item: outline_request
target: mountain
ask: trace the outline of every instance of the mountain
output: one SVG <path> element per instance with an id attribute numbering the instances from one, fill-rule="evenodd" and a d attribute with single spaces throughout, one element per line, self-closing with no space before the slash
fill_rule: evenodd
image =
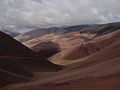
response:
<path id="1" fill-rule="evenodd" d="M 2 30 L 1 31 L 13 37 L 15 37 L 19 35 L 20 33 L 15 31 L 9 30 L 4 30 L 6 29 Z"/>
<path id="2" fill-rule="evenodd" d="M 64 27 L 66 26 L 62 27 L 56 27 L 46 28 L 42 28 L 34 30 L 27 32 L 21 34 L 14 38 L 21 42 L 25 42 L 29 40 L 34 39 L 41 36 L 52 33 L 59 34 L 65 34 L 65 33 L 78 31 L 86 27 L 88 27 L 88 25 L 76 25 L 78 26 L 74 26 L 66 27 L 68 26 Z"/>
<path id="3" fill-rule="evenodd" d="M 61 35 L 72 32 L 79 32 L 83 33 L 96 34 L 100 36 L 101 35 L 103 35 L 114 31 L 120 29 L 120 22 L 113 22 L 115 23 L 100 24 L 87 25 L 83 25 L 69 26 L 58 27 L 46 28 L 42 28 L 26 32 L 21 34 L 14 38 L 21 42 L 24 43 L 22 42 L 26 42 L 28 41 L 39 37 L 44 35 L 53 33 L 57 34 L 61 34 Z"/>
<path id="4" fill-rule="evenodd" d="M 39 80 L 32 82 L 24 84 L 12 85 L 10 87 L 15 89 L 16 90 L 22 90 L 26 88 L 29 89 L 34 90 L 32 89 L 40 90 L 38 89 L 45 90 L 54 90 L 58 89 L 73 90 L 94 90 L 98 90 L 114 88 L 119 88 L 120 78 L 120 34 L 120 30 L 113 32 L 105 35 L 103 36 L 96 37 L 95 39 L 87 41 L 90 43 L 92 43 L 93 47 L 95 42 L 96 43 L 99 45 L 100 45 L 100 50 L 96 52 L 96 49 L 94 53 L 92 53 L 89 55 L 82 58 L 80 57 L 76 59 L 72 60 L 69 60 L 68 58 L 67 62 L 64 62 L 64 68 L 60 72 L 48 73 L 38 73 L 42 76 L 39 79 Z M 79 51 L 79 56 L 82 52 L 83 53 L 84 48 L 81 52 L 81 48 Z M 74 56 L 76 52 L 74 52 L 70 57 Z M 90 53 L 94 51 L 94 49 L 91 51 L 90 49 Z M 60 62 L 56 62 L 60 64 L 61 64 L 61 60 Z M 85 43 L 87 43 L 86 41 Z M 57 61 L 57 58 L 56 59 Z"/>
<path id="5" fill-rule="evenodd" d="M 98 37 L 97 37 L 92 40 L 86 42 L 82 42 L 78 45 L 77 46 L 72 48 L 71 46 L 67 52 L 63 52 L 65 51 L 58 53 L 58 56 L 57 54 L 55 55 L 59 57 L 59 59 L 68 60 L 73 60 L 82 58 L 95 53 L 101 50 L 111 44 L 117 41 L 120 37 L 120 30 L 116 30 L 118 31 L 115 31 L 111 33 Z M 59 60 L 56 58 L 54 58 L 54 60 Z M 52 59 L 54 57 L 53 55 Z M 61 58 L 60 56 L 61 53 Z"/>
<path id="6" fill-rule="evenodd" d="M 36 51 L 39 55 L 40 57 L 47 58 L 51 56 L 52 56 L 60 51 L 60 47 L 59 44 L 55 43 L 51 41 L 44 41 L 46 42 L 42 42 L 32 47 L 32 50 Z"/>
<path id="7" fill-rule="evenodd" d="M 0 79 L 3 81 L 0 81 L 1 85 L 5 85 L 8 84 L 9 86 L 1 88 L 0 89 L 8 90 L 12 89 L 17 90 L 22 90 L 26 89 L 35 90 L 62 90 L 60 89 L 67 90 L 98 90 L 115 88 L 120 88 L 120 79 L 120 29 L 119 22 L 114 23 L 102 24 L 98 24 L 83 26 L 74 26 L 54 27 L 53 26 L 54 30 L 53 32 L 49 27 L 49 32 L 41 30 L 43 33 L 36 35 L 34 33 L 32 30 L 28 35 L 34 34 L 35 36 L 28 39 L 25 38 L 25 40 L 21 41 L 21 43 L 15 40 L 11 37 L 3 33 L 1 33 L 0 45 L 1 49 L 0 61 L 1 63 L 0 68 L 0 72 L 1 76 Z M 13 81 L 14 82 L 9 82 L 4 78 L 8 76 L 9 81 Z M 25 83 L 17 83 L 20 82 L 22 81 Z M 17 80 L 15 79 L 12 78 L 17 78 Z M 13 48 L 11 47 L 14 46 Z M 5 67 L 8 66 L 10 67 Z"/>
<path id="8" fill-rule="evenodd" d="M 57 28 L 55 27 L 51 28 L 46 28 L 38 29 L 26 32 L 21 34 L 14 38 L 17 39 L 18 41 L 25 42 L 32 39 L 36 38 L 43 35 L 51 33 L 56 31 Z"/>
<path id="9" fill-rule="evenodd" d="M 30 72 L 22 68 L 17 66 L 18 65 L 14 65 L 10 62 L 13 60 L 9 61 L 5 60 L 1 58 L 1 55 L 0 57 L 0 86 L 3 85 L 10 84 L 11 83 L 15 83 L 28 81 L 32 80 L 30 79 L 33 78 L 34 75 Z"/>
<path id="10" fill-rule="evenodd" d="M 28 57 L 32 56 L 30 57 L 37 56 L 34 52 L 25 46 L 23 45 L 19 42 L 15 40 L 10 36 L 2 32 L 0 32 L 0 56 L 10 56 L 23 57 L 25 56 Z"/>
<path id="11" fill-rule="evenodd" d="M 70 50 L 70 48 L 74 47 L 80 44 L 80 43 L 88 41 L 92 39 L 97 35 L 93 34 L 83 34 L 82 32 L 82 34 L 78 32 L 70 32 L 72 33 L 68 33 L 63 35 L 53 34 L 54 33 L 45 35 L 39 37 L 35 39 L 29 40 L 28 42 L 24 43 L 24 45 L 30 48 L 36 52 L 40 52 L 39 51 L 41 52 L 41 49 L 43 52 L 43 49 L 45 53 L 46 51 L 46 54 L 50 52 L 50 53 L 53 52 L 53 54 L 59 55 L 56 53 L 59 53 L 60 50 L 60 53 L 63 52 L 65 53 L 67 50 Z M 38 55 L 45 56 L 45 54 L 43 55 L 42 53 L 38 53 L 40 54 Z M 50 56 L 52 56 L 51 54 Z M 59 57 L 61 57 L 60 55 Z M 63 57 L 63 54 L 62 55 Z"/>
<path id="12" fill-rule="evenodd" d="M 92 33 L 90 34 L 95 33 L 98 35 L 98 36 L 110 33 L 111 32 L 115 31 L 120 29 L 120 22 L 113 22 L 115 23 L 102 24 L 98 25 L 94 25 L 90 27 L 84 29 L 79 32 L 88 33 Z"/>
<path id="13" fill-rule="evenodd" d="M 29 62 L 30 60 L 30 63 L 33 62 L 32 64 L 33 64 L 36 62 L 38 62 L 42 64 L 42 62 L 47 64 L 49 66 L 48 64 L 52 64 L 51 65 L 53 64 L 51 63 L 50 62 L 45 59 L 47 58 L 43 58 L 38 55 L 39 54 L 35 52 L 25 46 L 19 42 L 13 39 L 13 38 L 6 34 L 2 32 L 0 32 L 0 56 L 4 56 L 2 57 L 6 56 L 6 58 L 11 59 L 17 59 L 16 62 L 17 60 L 20 61 L 18 60 L 25 62 Z M 42 66 L 44 66 L 43 64 Z M 37 64 L 39 63 L 36 63 Z"/>
<path id="14" fill-rule="evenodd" d="M 62 68 L 59 66 L 54 64 L 47 60 L 47 58 L 43 58 L 41 57 L 35 52 L 25 46 L 19 42 L 15 40 L 10 36 L 2 32 L 0 32 L 0 83 L 1 85 L 6 84 L 14 83 L 19 82 L 26 80 L 27 80 L 27 81 L 32 79 L 33 77 L 34 79 L 34 72 L 37 71 L 54 71 L 59 70 Z"/>

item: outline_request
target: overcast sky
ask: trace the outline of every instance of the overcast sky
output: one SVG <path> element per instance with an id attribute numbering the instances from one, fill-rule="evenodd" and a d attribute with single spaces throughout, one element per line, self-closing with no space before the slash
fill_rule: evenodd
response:
<path id="1" fill-rule="evenodd" d="M 120 21 L 120 0 L 0 0 L 0 27 L 5 27 L 11 25 L 11 27 L 17 26 L 18 27 L 49 27 L 54 26 L 69 25 L 84 24 L 103 23 L 115 21 Z"/>

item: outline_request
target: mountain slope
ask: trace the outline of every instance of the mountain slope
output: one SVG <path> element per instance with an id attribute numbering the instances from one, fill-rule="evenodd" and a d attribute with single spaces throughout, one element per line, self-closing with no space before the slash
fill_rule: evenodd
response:
<path id="1" fill-rule="evenodd" d="M 22 68 L 17 66 L 18 65 L 14 65 L 10 62 L 3 60 L 0 56 L 0 85 L 5 85 L 11 83 L 16 83 L 26 81 L 30 81 L 31 79 L 31 77 L 32 79 L 34 75 L 30 72 L 29 72 L 26 70 Z"/>
<path id="2" fill-rule="evenodd" d="M 4 30 L 0 30 L 1 31 L 11 36 L 11 37 L 15 37 L 19 35 L 20 33 L 15 31 L 3 29 Z"/>
<path id="3" fill-rule="evenodd" d="M 8 35 L 2 32 L 0 32 L 0 85 L 4 84 L 8 84 L 12 83 L 21 82 L 27 80 L 27 81 L 32 79 L 34 75 L 33 74 L 34 72 L 39 71 L 53 71 L 60 70 L 61 68 L 61 66 L 56 65 L 52 63 L 45 58 L 40 57 L 36 52 L 35 52 L 23 45 L 19 42 L 15 40 L 11 37 Z M 7 77 L 9 78 L 4 78 Z"/>
<path id="4" fill-rule="evenodd" d="M 89 89 L 93 90 L 98 90 L 102 88 L 115 88 L 119 87 L 119 85 L 120 79 L 119 81 L 120 75 L 120 41 L 117 41 L 113 43 L 100 51 L 94 54 L 82 59 L 79 59 L 75 62 L 74 62 L 67 64 L 67 68 L 60 72 L 56 73 L 51 73 L 53 74 L 49 77 L 46 77 L 44 76 L 38 81 L 25 84 L 18 85 L 14 85 L 13 88 L 17 88 L 14 90 L 21 90 L 24 88 L 33 89 L 34 86 L 34 89 L 38 89 L 47 90 L 47 89 L 52 90 L 53 87 L 55 88 L 53 90 L 55 90 L 59 88 L 60 90 L 63 89 L 72 90 L 77 89 L 75 90 L 83 89 L 83 87 L 88 88 L 84 90 L 89 90 Z M 90 88 L 91 86 L 92 88 L 92 89 Z M 47 86 L 49 87 L 46 87 Z"/>
<path id="5" fill-rule="evenodd" d="M 40 58 L 38 54 L 31 50 L 33 52 L 33 56 L 29 56 L 29 55 L 19 57 L 14 54 L 14 58 L 13 56 L 1 56 L 0 59 L 4 61 L 8 62 L 8 64 L 18 66 L 16 67 L 20 69 L 24 69 L 28 70 L 25 75 L 22 73 L 10 68 L 10 70 L 5 68 L 3 69 L 13 72 L 15 71 L 19 75 L 26 76 L 26 74 L 30 72 L 34 73 L 34 77 L 35 79 L 36 80 L 25 83 L 11 85 L 7 87 L 5 87 L 5 90 L 13 89 L 16 90 L 23 90 L 27 88 L 27 89 L 34 90 L 32 89 L 39 90 L 55 90 L 59 89 L 72 90 L 80 90 L 78 89 L 84 90 L 82 89 L 89 90 L 96 90 L 115 88 L 119 87 L 120 80 L 120 36 L 119 23 L 117 27 L 115 22 L 111 24 L 107 25 L 106 24 L 100 25 L 101 26 L 96 28 L 96 26 L 93 30 L 89 31 L 90 32 L 86 31 L 82 33 L 77 32 L 73 32 L 67 33 L 62 35 L 57 33 L 53 34 L 49 34 L 41 36 L 38 36 L 37 39 L 35 38 L 29 41 L 23 43 L 27 45 L 31 48 L 37 52 L 39 52 L 39 49 L 44 49 L 45 51 L 42 55 L 46 54 L 47 50 L 51 49 L 51 47 L 53 48 L 55 44 L 53 44 L 53 42 L 59 44 L 61 49 L 60 53 L 56 54 L 49 58 L 50 62 L 45 58 Z M 71 28 L 67 30 L 78 28 L 80 27 L 70 27 Z M 51 71 L 58 71 L 56 70 L 61 70 L 61 71 L 55 72 L 48 72 Z M 58 65 L 63 65 L 62 70 L 60 69 L 62 68 Z M 12 60 L 15 62 L 10 62 Z M 33 75 L 29 76 L 27 77 L 33 77 L 31 76 Z M 94 34 L 96 35 L 98 36 L 94 36 Z M 88 34 L 91 33 L 93 34 Z M 25 49 L 26 50 L 29 48 Z"/>
<path id="6" fill-rule="evenodd" d="M 51 41 L 45 41 L 43 42 L 42 42 L 32 47 L 32 50 L 36 51 L 39 55 L 40 57 L 47 58 L 51 56 L 52 56 L 60 51 L 60 47 L 59 44 L 55 43 Z"/>
<path id="7" fill-rule="evenodd" d="M 86 42 L 83 42 L 77 45 L 76 47 L 70 48 L 66 51 L 63 51 L 50 58 L 50 60 L 54 62 L 55 63 L 60 63 L 60 61 L 62 65 L 62 61 L 64 65 L 66 61 L 67 62 L 70 62 L 77 59 L 83 58 L 87 56 L 91 55 L 103 49 L 109 45 L 115 42 L 120 39 L 120 30 L 117 31 L 115 31 L 111 33 L 98 37 L 95 38 Z M 67 60 L 71 60 L 72 61 L 67 61 Z"/>
<path id="8" fill-rule="evenodd" d="M 61 27 L 57 27 L 45 28 L 36 29 L 25 33 L 23 33 L 14 38 L 17 40 L 21 42 L 26 42 L 32 39 L 34 39 L 44 35 L 52 33 L 59 34 L 63 34 L 71 32 L 79 31 L 83 29 L 84 28 L 88 27 L 90 25 L 78 25 L 74 26 L 67 26 L 63 27 L 65 26 Z"/>
<path id="9" fill-rule="evenodd" d="M 37 56 L 33 51 L 23 45 L 19 42 L 13 39 L 13 38 L 6 34 L 2 32 L 0 32 L 0 56 L 19 56 L 17 57 L 21 56 L 25 57 L 23 56 L 30 56 L 28 57 L 32 56 L 30 57 L 34 56 Z"/>
<path id="10" fill-rule="evenodd" d="M 24 41 L 24 43 L 28 41 L 39 37 L 47 34 L 53 33 L 63 35 L 67 33 L 74 32 L 88 33 L 91 34 L 97 34 L 97 36 L 99 36 L 110 33 L 111 32 L 115 31 L 119 29 L 120 29 L 120 22 L 112 22 L 114 23 L 100 24 L 86 25 L 82 25 L 68 26 L 58 27 L 46 28 L 42 28 L 34 30 L 24 33 L 21 34 L 16 37 L 15 38 L 19 41 L 23 43 Z"/>

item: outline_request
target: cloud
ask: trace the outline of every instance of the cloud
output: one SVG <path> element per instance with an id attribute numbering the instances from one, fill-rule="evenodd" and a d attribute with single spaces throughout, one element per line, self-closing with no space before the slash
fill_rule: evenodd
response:
<path id="1" fill-rule="evenodd" d="M 83 24 L 102 23 L 110 22 L 115 21 L 119 21 L 120 19 L 120 10 L 119 5 L 120 7 L 120 1 L 118 0 L 0 0 L 0 26 L 3 27 L 11 25 L 14 25 L 20 27 L 48 27 L 55 26 L 68 25 Z"/>

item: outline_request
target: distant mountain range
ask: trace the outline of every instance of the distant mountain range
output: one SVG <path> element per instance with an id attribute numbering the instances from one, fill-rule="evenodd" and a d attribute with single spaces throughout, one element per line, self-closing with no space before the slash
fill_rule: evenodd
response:
<path id="1" fill-rule="evenodd" d="M 114 22 L 116 23 L 101 24 L 86 25 L 82 25 L 70 26 L 59 27 L 45 28 L 41 28 L 26 32 L 21 34 L 16 37 L 15 37 L 18 41 L 22 42 L 26 42 L 27 41 L 41 36 L 52 33 L 59 34 L 65 34 L 71 32 L 77 32 L 75 31 L 83 33 L 87 33 L 94 34 L 92 33 L 99 35 L 103 35 L 114 31 L 120 29 L 120 22 Z"/>
<path id="2" fill-rule="evenodd" d="M 9 30 L 7 30 L 3 29 L 5 30 L 0 30 L 1 31 L 13 37 L 15 37 L 21 33 L 15 31 Z"/>

